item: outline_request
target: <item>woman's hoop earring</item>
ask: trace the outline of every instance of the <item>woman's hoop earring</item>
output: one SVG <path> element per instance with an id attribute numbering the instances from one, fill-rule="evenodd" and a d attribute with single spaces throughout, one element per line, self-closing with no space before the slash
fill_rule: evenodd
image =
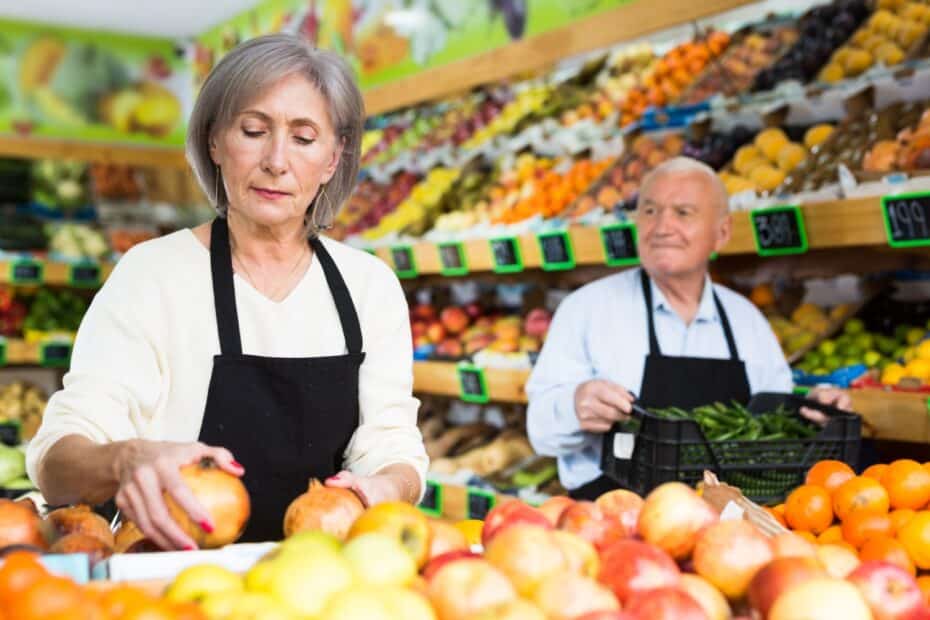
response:
<path id="1" fill-rule="evenodd" d="M 311 219 L 317 219 L 318 217 L 317 213 L 320 206 L 321 201 L 325 199 L 331 209 L 331 203 L 325 193 L 325 184 L 321 184 L 317 197 L 314 201 L 313 208 L 311 214 Z M 328 230 L 332 228 L 332 224 L 321 225 L 315 222 L 314 222 L 313 226 L 317 231 L 324 230 Z"/>

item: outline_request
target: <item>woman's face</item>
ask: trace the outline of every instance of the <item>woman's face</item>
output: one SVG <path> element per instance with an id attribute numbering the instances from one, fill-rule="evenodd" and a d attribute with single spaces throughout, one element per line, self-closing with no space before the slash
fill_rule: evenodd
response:
<path id="1" fill-rule="evenodd" d="M 240 111 L 228 128 L 217 133 L 211 143 L 211 156 L 220 169 L 231 211 L 259 225 L 276 226 L 303 219 L 321 184 L 328 182 L 336 170 L 341 152 L 328 112 L 327 102 L 316 87 L 301 75 L 292 75 L 282 79 Z"/>

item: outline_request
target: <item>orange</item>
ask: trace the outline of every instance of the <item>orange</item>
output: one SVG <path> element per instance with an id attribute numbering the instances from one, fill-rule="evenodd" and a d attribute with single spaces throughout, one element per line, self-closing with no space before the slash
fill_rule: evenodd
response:
<path id="1" fill-rule="evenodd" d="M 930 473 L 915 461 L 907 459 L 901 459 L 890 464 L 881 477 L 881 483 L 888 492 L 891 508 L 905 508 L 917 510 L 924 507 L 930 499 Z"/>
<path id="2" fill-rule="evenodd" d="M 852 468 L 844 462 L 836 460 L 824 460 L 815 464 L 808 472 L 806 478 L 806 484 L 811 484 L 823 487 L 832 493 L 839 486 L 856 475 Z"/>
<path id="3" fill-rule="evenodd" d="M 930 471 L 930 462 L 926 462 L 922 464 L 922 467 L 928 471 L 929 473 Z"/>
<path id="4" fill-rule="evenodd" d="M 6 556 L 0 569 L 0 609 L 4 608 L 6 604 L 10 604 L 16 596 L 36 581 L 48 575 L 46 569 L 40 564 L 36 555 L 32 553 L 21 551 L 11 552 Z"/>
<path id="5" fill-rule="evenodd" d="M 198 604 L 192 602 L 188 603 L 176 603 L 171 606 L 171 610 L 175 620 L 207 620 L 207 617 Z"/>
<path id="6" fill-rule="evenodd" d="M 785 505 L 784 503 L 780 503 L 773 507 L 772 510 L 778 515 L 782 517 L 784 517 L 785 513 Z"/>
<path id="7" fill-rule="evenodd" d="M 925 570 L 930 568 L 930 512 L 920 510 L 898 533 L 897 538 L 904 546 L 912 560 L 918 568 Z"/>
<path id="8" fill-rule="evenodd" d="M 925 602 L 930 606 L 930 575 L 925 575 L 917 578 L 917 583 L 920 589 L 923 594 Z"/>
<path id="9" fill-rule="evenodd" d="M 781 526 L 788 527 L 784 517 L 772 508 L 768 507 L 764 507 L 764 510 L 770 514 Z"/>
<path id="10" fill-rule="evenodd" d="M 21 592 L 7 607 L 7 613 L 18 620 L 45 620 L 50 617 L 74 611 L 83 604 L 83 593 L 80 587 L 71 580 L 63 577 L 49 575 L 39 579 Z"/>
<path id="11" fill-rule="evenodd" d="M 912 575 L 916 575 L 916 568 L 902 543 L 896 539 L 889 536 L 881 535 L 870 538 L 864 543 L 859 552 L 860 560 L 864 562 L 873 560 L 878 561 L 883 561 L 900 566 L 906 570 Z"/>
<path id="12" fill-rule="evenodd" d="M 888 514 L 874 513 L 867 511 L 858 511 L 851 514 L 842 524 L 843 539 L 857 548 L 861 548 L 867 540 L 878 535 L 889 536 L 893 535 L 891 518 Z"/>
<path id="13" fill-rule="evenodd" d="M 906 509 L 898 509 L 890 512 L 889 516 L 891 519 L 893 532 L 896 534 L 899 531 L 913 518 L 916 513 L 914 510 Z"/>
<path id="14" fill-rule="evenodd" d="M 800 530 L 793 530 L 793 533 L 797 535 L 814 544 L 817 544 L 817 539 L 815 535 L 808 531 Z"/>
<path id="15" fill-rule="evenodd" d="M 130 611 L 122 617 L 122 620 L 175 620 L 175 615 L 169 603 L 162 601 L 152 601 L 147 604 Z"/>
<path id="16" fill-rule="evenodd" d="M 833 508 L 836 515 L 842 522 L 854 511 L 864 510 L 876 513 L 886 513 L 889 509 L 889 494 L 879 482 L 871 478 L 859 476 L 847 481 L 837 488 L 833 495 Z"/>
<path id="17" fill-rule="evenodd" d="M 888 468 L 888 464 L 874 464 L 866 469 L 862 474 L 863 477 L 872 478 L 880 481 L 884 471 Z"/>
<path id="18" fill-rule="evenodd" d="M 127 585 L 119 585 L 103 593 L 100 597 L 100 603 L 102 608 L 109 617 L 116 618 L 121 618 L 131 611 L 143 607 L 152 601 L 152 597 L 145 592 L 137 588 Z"/>
<path id="19" fill-rule="evenodd" d="M 825 530 L 832 524 L 833 518 L 830 495 L 825 488 L 819 486 L 806 484 L 798 487 L 789 495 L 785 503 L 785 518 L 790 528 L 798 530 L 809 531 L 815 534 L 819 534 Z"/>
<path id="20" fill-rule="evenodd" d="M 817 544 L 827 544 L 840 542 L 844 540 L 843 537 L 841 525 L 832 525 L 823 532 L 817 537 Z"/>

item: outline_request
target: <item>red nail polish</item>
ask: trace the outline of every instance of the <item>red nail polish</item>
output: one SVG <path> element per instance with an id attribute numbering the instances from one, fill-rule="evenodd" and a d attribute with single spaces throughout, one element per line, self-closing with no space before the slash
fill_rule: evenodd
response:
<path id="1" fill-rule="evenodd" d="M 196 550 L 196 546 L 191 544 L 187 545 L 184 548 L 185 551 L 191 551 Z"/>
<path id="2" fill-rule="evenodd" d="M 207 520 L 202 520 L 199 524 L 202 530 L 209 534 L 213 532 L 214 528 L 212 524 Z"/>
<path id="3" fill-rule="evenodd" d="M 244 466 L 239 463 L 238 461 L 234 460 L 232 461 L 231 462 L 232 466 L 241 470 L 244 470 Z"/>

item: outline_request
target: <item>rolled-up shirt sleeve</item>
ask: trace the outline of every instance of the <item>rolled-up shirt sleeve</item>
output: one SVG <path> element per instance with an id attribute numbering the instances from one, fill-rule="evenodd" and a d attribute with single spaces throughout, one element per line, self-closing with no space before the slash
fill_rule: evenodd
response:
<path id="1" fill-rule="evenodd" d="M 419 474 L 421 494 L 424 490 L 428 459 L 422 437 L 417 425 L 418 400 L 413 397 L 413 362 L 412 341 L 407 303 L 399 282 L 393 272 L 380 261 L 371 261 L 376 281 L 367 294 L 375 296 L 364 305 L 365 309 L 361 319 L 366 357 L 360 369 L 359 382 L 360 423 L 346 451 L 344 466 L 354 473 L 365 476 L 373 474 L 390 465 L 401 463 L 411 465 Z"/>
<path id="2" fill-rule="evenodd" d="M 594 373 L 585 344 L 585 316 L 576 299 L 570 296 L 563 301 L 553 319 L 542 351 L 527 384 L 529 403 L 527 417 L 527 428 L 530 441 L 537 453 L 556 457 L 576 453 L 588 441 L 588 434 L 582 431 L 575 411 L 574 395 L 578 385 L 594 378 Z"/>

